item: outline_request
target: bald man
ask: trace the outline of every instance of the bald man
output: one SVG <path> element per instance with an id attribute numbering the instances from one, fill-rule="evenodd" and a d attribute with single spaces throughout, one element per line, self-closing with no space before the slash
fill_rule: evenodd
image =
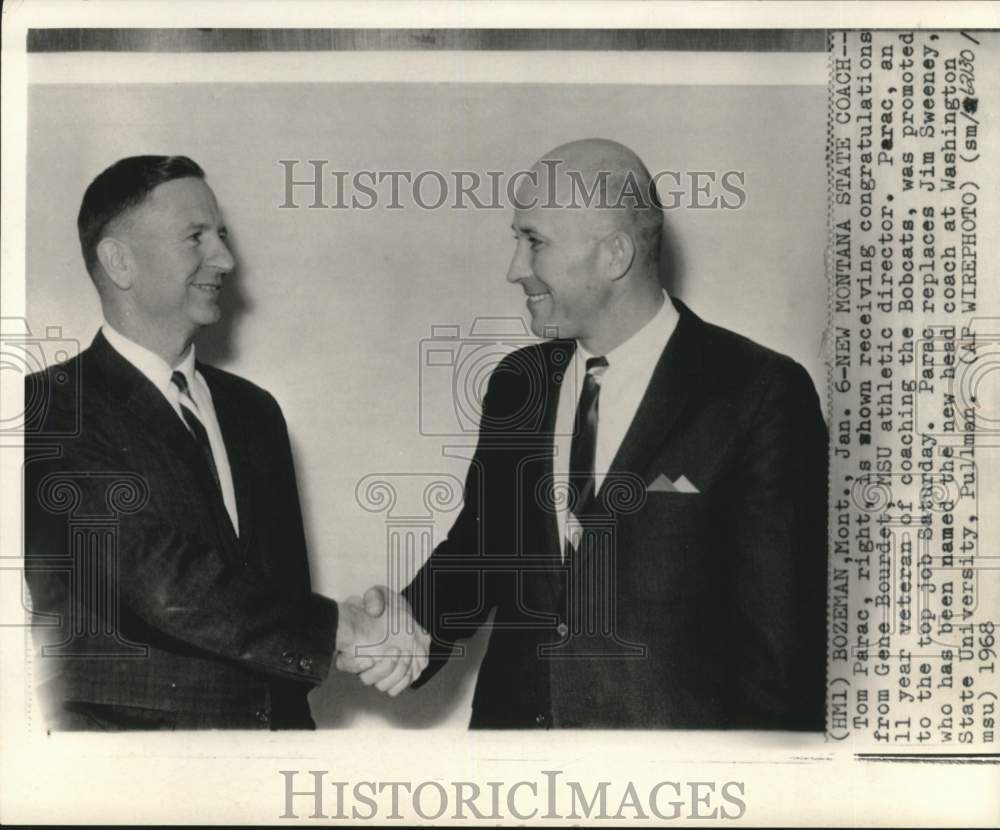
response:
<path id="1" fill-rule="evenodd" d="M 662 290 L 659 278 L 662 217 L 647 168 L 631 150 L 611 141 L 587 139 L 548 152 L 518 189 L 513 225 L 517 245 L 506 279 L 524 291 L 534 333 L 549 340 L 511 354 L 493 373 L 484 402 L 478 447 L 468 475 L 463 509 L 451 531 L 403 594 L 434 639 L 432 662 L 417 685 L 425 683 L 493 613 L 492 632 L 476 685 L 471 726 L 493 728 L 725 728 L 822 730 L 824 706 L 827 434 L 815 390 L 805 370 L 787 357 L 705 322 Z"/>

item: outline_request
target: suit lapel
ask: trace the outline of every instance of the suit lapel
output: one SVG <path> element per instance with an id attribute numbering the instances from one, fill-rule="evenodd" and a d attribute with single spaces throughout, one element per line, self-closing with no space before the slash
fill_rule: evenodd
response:
<path id="1" fill-rule="evenodd" d="M 133 418 L 140 423 L 149 434 L 156 436 L 163 442 L 168 451 L 185 463 L 204 491 L 208 502 L 214 506 L 219 524 L 229 530 L 225 532 L 235 544 L 236 538 L 223 501 L 199 448 L 171 405 L 151 381 L 118 353 L 99 331 L 91 347 L 96 362 L 107 379 L 113 395 L 122 402 Z M 227 444 L 227 453 L 232 455 Z"/>
<path id="2" fill-rule="evenodd" d="M 697 387 L 700 361 L 698 344 L 701 322 L 682 302 L 673 300 L 680 316 L 676 327 L 661 355 L 634 417 L 611 464 L 605 483 L 616 473 L 644 474 L 657 450 L 671 435 Z"/>
<path id="3" fill-rule="evenodd" d="M 557 411 L 562 384 L 572 364 L 572 358 L 576 347 L 574 341 L 554 341 L 543 349 L 546 386 L 540 423 L 540 431 L 545 440 L 547 457 L 541 471 L 550 488 L 554 483 L 555 436 Z M 552 609 L 561 593 L 560 569 L 561 565 L 561 544 L 556 511 L 552 509 L 539 509 L 541 525 L 539 529 L 541 540 L 536 553 L 531 554 L 553 562 L 555 566 L 529 570 L 527 577 L 542 592 L 543 598 L 536 604 L 543 609 Z M 540 501 L 554 505 L 557 500 L 552 493 Z"/>
<path id="4" fill-rule="evenodd" d="M 575 341 L 560 340 L 553 342 L 550 349 L 545 352 L 546 388 L 541 424 L 541 431 L 545 438 L 547 453 L 544 472 L 551 487 L 554 482 L 554 469 L 557 410 L 565 375 L 571 370 L 572 360 L 576 347 Z M 561 557 L 561 543 L 559 537 L 557 515 L 555 510 L 544 510 L 544 536 L 543 555 Z M 546 501 L 552 505 L 558 500 L 552 494 Z"/>
<path id="5" fill-rule="evenodd" d="M 239 523 L 239 542 L 241 550 L 246 550 L 249 544 L 253 523 L 253 494 L 251 485 L 253 478 L 249 463 L 252 447 L 245 420 L 242 416 L 239 408 L 217 381 L 211 370 L 205 371 L 205 367 L 198 363 L 198 368 L 208 384 L 212 397 L 212 401 L 225 445 L 236 497 L 237 514 Z"/>
<path id="6" fill-rule="evenodd" d="M 630 473 L 643 476 L 657 450 L 671 435 L 691 402 L 700 372 L 700 341 L 703 322 L 680 301 L 672 300 L 680 313 L 677 326 L 661 355 L 634 417 L 610 468 L 605 483 L 616 473 Z M 545 353 L 547 384 L 541 430 L 548 442 L 549 457 L 545 470 L 551 482 L 554 469 L 555 428 L 558 404 L 563 376 L 571 363 L 576 344 L 571 341 L 555 341 L 555 348 Z M 543 517 L 541 555 L 561 561 L 561 543 L 555 511 L 545 510 Z M 560 568 L 551 568 L 541 572 L 547 577 L 537 581 L 554 601 L 560 594 Z"/>
<path id="7" fill-rule="evenodd" d="M 193 467 L 199 466 L 193 462 L 200 461 L 196 446 L 191 440 L 190 435 L 172 407 L 155 385 L 116 351 L 99 331 L 91 347 L 96 362 L 107 379 L 112 394 L 116 400 L 120 401 L 135 419 L 142 423 L 150 434 L 159 436 L 172 452 L 179 457 L 191 462 Z"/>

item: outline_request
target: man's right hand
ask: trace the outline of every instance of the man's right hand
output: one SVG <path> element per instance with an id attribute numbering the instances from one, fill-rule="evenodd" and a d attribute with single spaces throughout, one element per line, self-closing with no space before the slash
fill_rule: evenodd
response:
<path id="1" fill-rule="evenodd" d="M 337 668 L 342 671 L 357 674 L 363 683 L 370 685 L 394 697 L 414 682 L 427 666 L 430 637 L 413 617 L 408 602 L 398 593 L 384 586 L 376 586 L 369 589 L 362 598 L 354 597 L 338 604 L 340 614 L 337 635 Z"/>

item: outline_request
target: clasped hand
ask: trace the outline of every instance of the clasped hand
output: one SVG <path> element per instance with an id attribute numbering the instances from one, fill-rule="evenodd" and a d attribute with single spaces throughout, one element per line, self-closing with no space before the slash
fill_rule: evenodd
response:
<path id="1" fill-rule="evenodd" d="M 406 598 L 384 586 L 375 586 L 367 591 L 363 598 L 354 596 L 339 604 L 340 618 L 338 626 L 336 667 L 341 671 L 357 674 L 362 682 L 394 697 L 414 682 L 427 666 L 430 641 L 430 635 L 415 621 Z"/>

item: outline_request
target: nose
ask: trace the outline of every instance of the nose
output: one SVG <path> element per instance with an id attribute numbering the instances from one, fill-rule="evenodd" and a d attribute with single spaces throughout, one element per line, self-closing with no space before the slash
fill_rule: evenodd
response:
<path id="1" fill-rule="evenodd" d="M 529 247 L 525 240 L 517 240 L 516 247 L 505 278 L 508 282 L 514 284 L 531 277 L 533 272 L 530 263 L 530 259 L 528 255 Z"/>
<path id="2" fill-rule="evenodd" d="M 213 248 L 207 260 L 207 264 L 225 274 L 227 274 L 235 268 L 235 260 L 227 244 L 221 237 L 217 237 Z"/>

